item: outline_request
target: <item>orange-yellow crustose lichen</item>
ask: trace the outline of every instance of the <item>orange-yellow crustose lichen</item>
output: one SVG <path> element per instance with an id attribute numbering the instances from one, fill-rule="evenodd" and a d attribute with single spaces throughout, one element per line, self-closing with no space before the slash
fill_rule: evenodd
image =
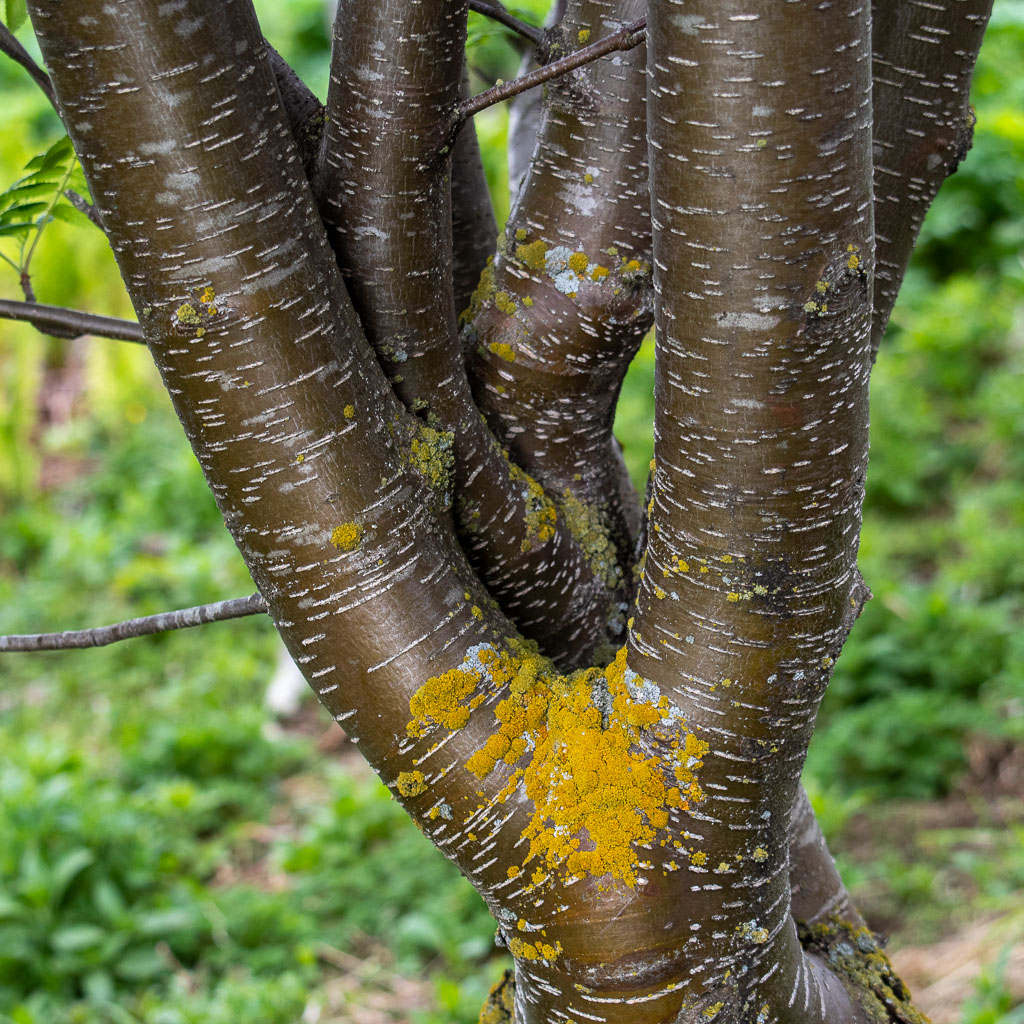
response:
<path id="1" fill-rule="evenodd" d="M 422 736 L 432 723 L 453 730 L 463 727 L 486 696 L 481 687 L 506 694 L 494 709 L 496 730 L 466 762 L 466 768 L 482 780 L 502 764 L 513 771 L 497 799 L 504 802 L 521 786 L 535 810 L 522 835 L 529 843 L 523 863 L 540 861 L 535 877 L 561 867 L 566 875 L 609 876 L 635 887 L 639 862 L 634 844 L 650 842 L 668 823 L 670 812 L 704 798 L 696 776 L 708 747 L 695 737 L 656 686 L 628 670 L 624 647 L 609 666 L 561 675 L 529 645 L 510 641 L 503 651 L 484 645 L 471 649 L 462 667 L 430 680 L 414 695 L 410 707 L 415 719 L 406 728 L 411 736 Z"/>
<path id="2" fill-rule="evenodd" d="M 397 776 L 396 787 L 400 795 L 408 798 L 418 796 L 428 789 L 423 771 L 416 770 L 409 772 L 402 772 Z"/>
<path id="3" fill-rule="evenodd" d="M 336 526 L 332 532 L 330 539 L 331 544 L 339 550 L 347 552 L 357 548 L 364 532 L 363 526 L 356 522 L 348 522 Z"/>
<path id="4" fill-rule="evenodd" d="M 464 663 L 466 667 L 454 669 L 430 679 L 416 691 L 410 701 L 410 711 L 414 718 L 406 727 L 407 734 L 413 738 L 424 735 L 430 725 L 435 723 L 451 731 L 460 729 L 467 724 L 471 711 L 484 700 L 484 694 L 478 694 L 470 699 L 482 679 L 485 668 L 484 658 L 488 653 L 485 649 L 471 654 Z"/>
<path id="5" fill-rule="evenodd" d="M 560 943 L 556 942 L 554 946 L 544 942 L 530 943 L 513 936 L 509 941 L 509 950 L 514 958 L 518 960 L 538 960 L 553 961 L 557 959 L 563 950 Z"/>

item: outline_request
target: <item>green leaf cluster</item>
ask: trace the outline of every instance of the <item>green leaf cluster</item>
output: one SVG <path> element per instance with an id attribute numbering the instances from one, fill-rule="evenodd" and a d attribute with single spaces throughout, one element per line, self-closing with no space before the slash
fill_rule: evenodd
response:
<path id="1" fill-rule="evenodd" d="M 25 167 L 26 173 L 0 194 L 0 238 L 13 242 L 13 256 L 0 250 L 0 258 L 20 274 L 26 274 L 43 230 L 53 219 L 78 223 L 89 219 L 67 199 L 66 192 L 73 188 L 79 195 L 88 196 L 88 190 L 69 138 L 65 135 L 44 152 L 32 158 Z"/>

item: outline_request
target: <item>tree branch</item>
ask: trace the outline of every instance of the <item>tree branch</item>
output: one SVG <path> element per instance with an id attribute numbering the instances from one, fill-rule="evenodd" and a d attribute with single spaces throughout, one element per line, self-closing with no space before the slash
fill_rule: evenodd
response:
<path id="1" fill-rule="evenodd" d="M 509 82 L 499 84 L 461 103 L 458 108 L 457 123 L 461 124 L 466 119 L 487 108 L 552 79 L 591 63 L 612 52 L 631 49 L 645 40 L 646 19 L 640 19 L 586 47 L 532 71 Z"/>
<path id="2" fill-rule="evenodd" d="M 72 19 L 63 0 L 29 0 L 33 21 L 92 194 L 97 200 L 123 277 L 146 332 L 147 343 L 225 521 L 293 658 L 330 711 L 358 741 L 362 753 L 419 815 L 435 800 L 463 807 L 504 784 L 427 762 L 433 740 L 409 735 L 410 700 L 426 678 L 459 669 L 467 650 L 493 649 L 515 633 L 470 567 L 426 477 L 441 491 L 447 463 L 443 449 L 415 449 L 406 415 L 366 342 L 325 235 L 281 103 L 252 6 L 247 0 L 137 0 L 116 6 L 104 0 L 78 0 Z M 483 710 L 444 746 L 444 756 L 465 760 L 486 741 L 488 726 Z M 204 74 L 180 74 L 183 35 L 204 39 Z M 403 788 L 398 780 L 428 775 L 431 786 Z"/>
<path id="3" fill-rule="evenodd" d="M 992 0 L 934 0 L 926 4 L 883 2 L 872 2 L 872 16 L 875 220 L 877 252 L 872 340 L 872 352 L 876 355 L 925 216 L 943 181 L 954 172 L 971 145 L 975 117 L 969 105 L 970 84 L 980 45 L 992 9 Z"/>
<path id="4" fill-rule="evenodd" d="M 85 334 L 145 344 L 142 325 L 134 322 L 65 308 L 11 300 L 0 299 L 0 318 L 31 323 L 41 331 L 65 338 L 74 338 Z"/>
<path id="5" fill-rule="evenodd" d="M 515 17 L 497 0 L 490 2 L 486 0 L 469 0 L 469 9 L 493 20 L 503 25 L 532 43 L 536 47 L 543 47 L 547 35 L 543 29 L 529 24 Z"/>
<path id="6" fill-rule="evenodd" d="M 467 361 L 477 404 L 512 457 L 554 497 L 570 520 L 587 519 L 593 561 L 630 583 L 640 506 L 612 433 L 616 400 L 628 364 L 652 321 L 650 228 L 645 112 L 645 52 L 640 46 L 617 61 L 597 63 L 590 73 L 586 95 L 552 89 L 533 151 L 537 152 L 518 196 L 485 289 L 478 290 L 475 306 L 464 315 Z M 564 24 L 552 32 L 555 39 L 579 39 L 608 21 L 607 0 L 578 0 L 567 7 Z M 643 0 L 628 0 L 615 6 L 614 14 L 625 19 L 645 12 Z"/>
<path id="7" fill-rule="evenodd" d="M 467 308 L 489 258 L 493 256 L 498 231 L 492 201 L 485 174 L 475 126 L 470 123 L 465 125 L 456 138 L 452 154 L 451 183 L 452 255 L 452 283 L 455 313 L 460 313 Z M 460 93 L 465 96 L 469 93 L 469 72 L 464 67 Z"/>
<path id="8" fill-rule="evenodd" d="M 593 571 L 579 541 L 541 489 L 510 462 L 482 420 L 474 402 L 459 342 L 452 287 L 451 202 L 447 154 L 438 159 L 461 84 L 466 8 L 441 0 L 430 0 L 411 9 L 393 0 L 350 0 L 340 9 L 335 31 L 327 131 L 318 179 L 322 216 L 365 331 L 403 404 L 428 424 L 417 445 L 444 443 L 455 457 L 451 483 L 461 498 L 453 510 L 464 546 L 488 590 L 522 632 L 563 664 L 587 662 L 616 598 Z M 416 80 L 418 103 L 408 103 L 405 82 Z M 381 40 L 380 49 L 367 46 L 367 39 Z M 360 34 L 349 31 L 352 22 L 364 27 Z"/>
<path id="9" fill-rule="evenodd" d="M 324 125 L 324 106 L 301 78 L 273 46 L 267 43 L 269 61 L 274 74 L 286 118 L 297 146 L 307 178 L 313 181 Z"/>
<path id="10" fill-rule="evenodd" d="M 60 115 L 55 94 L 49 77 L 46 73 L 34 60 L 17 39 L 4 24 L 0 22 L 0 50 L 26 70 L 44 93 L 56 112 Z"/>
<path id="11" fill-rule="evenodd" d="M 87 216 L 90 221 L 101 230 L 103 230 L 103 223 L 98 211 L 95 206 L 73 189 L 67 189 L 64 194 L 68 200 L 74 207 Z"/>
<path id="12" fill-rule="evenodd" d="M 237 618 L 267 613 L 267 604 L 258 592 L 249 596 L 181 609 L 128 620 L 105 626 L 53 633 L 0 635 L 0 653 L 69 650 L 104 646 L 120 641 Z"/>

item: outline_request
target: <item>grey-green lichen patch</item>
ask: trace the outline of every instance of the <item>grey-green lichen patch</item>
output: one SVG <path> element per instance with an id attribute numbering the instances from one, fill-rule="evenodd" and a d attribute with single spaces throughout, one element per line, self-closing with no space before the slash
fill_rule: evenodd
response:
<path id="1" fill-rule="evenodd" d="M 834 915 L 826 921 L 811 926 L 798 922 L 798 933 L 803 948 L 818 955 L 841 980 L 852 998 L 861 1005 L 870 1020 L 883 1024 L 929 1024 L 928 1018 L 911 1005 L 910 992 L 895 973 L 876 936 L 868 928 L 858 928 Z"/>
<path id="2" fill-rule="evenodd" d="M 555 536 L 557 520 L 557 511 L 553 502 L 548 498 L 543 489 L 533 478 L 514 463 L 509 462 L 509 470 L 512 482 L 520 488 L 524 504 L 524 516 L 526 531 L 521 547 L 524 552 L 549 541 Z"/>
<path id="3" fill-rule="evenodd" d="M 445 508 L 451 505 L 452 496 L 454 461 L 454 432 L 435 429 L 426 425 L 420 425 L 411 441 L 408 456 L 408 463 L 427 480 L 432 489 L 444 499 Z"/>
<path id="4" fill-rule="evenodd" d="M 172 315 L 172 325 L 178 333 L 190 333 L 197 337 L 202 337 L 210 320 L 222 312 L 218 306 L 216 294 L 212 286 L 208 285 L 194 290 L 191 299 L 178 305 Z"/>
<path id="5" fill-rule="evenodd" d="M 600 509 L 575 497 L 567 487 L 559 501 L 560 511 L 570 532 L 581 546 L 592 572 L 602 581 L 609 590 L 616 590 L 622 585 L 622 572 L 604 515 Z"/>

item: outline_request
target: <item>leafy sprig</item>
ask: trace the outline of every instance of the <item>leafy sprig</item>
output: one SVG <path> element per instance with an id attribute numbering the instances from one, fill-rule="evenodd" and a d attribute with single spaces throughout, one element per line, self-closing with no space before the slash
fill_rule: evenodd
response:
<path id="1" fill-rule="evenodd" d="M 27 300 L 35 301 L 30 279 L 31 262 L 45 227 L 53 220 L 80 223 L 89 219 L 69 199 L 66 193 L 70 190 L 87 194 L 87 187 L 69 137 L 64 136 L 43 153 L 32 158 L 25 167 L 26 173 L 0 195 L 0 239 L 14 242 L 14 254 L 0 250 L 0 258 L 18 273 Z"/>

